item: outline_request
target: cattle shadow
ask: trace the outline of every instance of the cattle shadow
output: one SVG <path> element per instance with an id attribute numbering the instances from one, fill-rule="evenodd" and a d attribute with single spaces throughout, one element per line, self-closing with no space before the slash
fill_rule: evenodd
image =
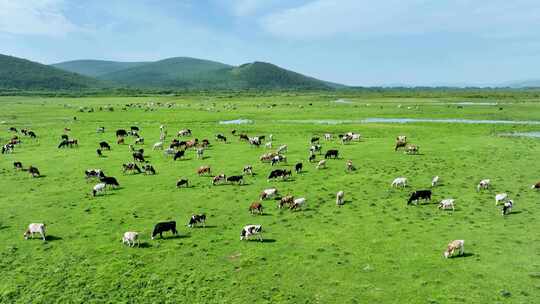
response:
<path id="1" fill-rule="evenodd" d="M 265 243 L 274 243 L 277 241 L 274 239 L 264 239 L 264 237 L 262 241 L 260 241 L 258 242 Z M 257 241 L 259 240 L 252 239 L 249 241 Z"/>
<path id="2" fill-rule="evenodd" d="M 517 214 L 523 213 L 523 211 L 513 211 L 508 214 L 508 215 Z M 1 226 L 0 229 L 2 229 Z"/>
<path id="3" fill-rule="evenodd" d="M 148 242 L 142 242 L 136 247 L 141 248 L 149 248 L 154 247 Z"/>
<path id="4" fill-rule="evenodd" d="M 470 252 L 466 252 L 461 255 L 452 257 L 452 259 L 457 258 L 466 258 L 474 256 L 475 254 Z"/>
<path id="5" fill-rule="evenodd" d="M 47 240 L 45 241 L 55 241 L 62 240 L 62 237 L 60 237 L 53 235 L 47 235 L 45 239 Z"/>

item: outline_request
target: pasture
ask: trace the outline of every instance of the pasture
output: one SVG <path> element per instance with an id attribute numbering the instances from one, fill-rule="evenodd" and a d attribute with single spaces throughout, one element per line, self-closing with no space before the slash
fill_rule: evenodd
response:
<path id="1" fill-rule="evenodd" d="M 366 118 L 412 118 L 498 120 L 540 120 L 539 100 L 496 100 L 497 105 L 457 105 L 463 98 L 416 99 L 412 98 L 350 98 L 348 102 L 334 102 L 338 97 L 319 95 L 279 95 L 268 97 L 229 97 L 208 95 L 191 97 L 73 98 L 0 97 L 0 137 L 3 145 L 12 135 L 8 127 L 29 128 L 37 133 L 37 140 L 24 137 L 13 153 L 0 155 L 0 262 L 3 277 L 0 281 L 0 303 L 142 303 L 538 303 L 540 299 L 540 194 L 529 187 L 540 180 L 539 162 L 540 140 L 498 136 L 502 133 L 537 131 L 540 127 L 531 124 L 361 123 Z M 266 181 L 272 166 L 258 160 L 269 149 L 252 147 L 231 134 L 232 128 L 249 135 L 273 135 L 273 147 L 288 144 L 287 162 L 273 167 L 294 170 L 295 163 L 303 161 L 303 171 L 287 181 Z M 208 138 L 211 144 L 200 160 L 193 149 L 187 151 L 185 159 L 175 161 L 151 147 L 159 138 L 161 124 L 168 128 L 166 148 L 179 129 L 190 128 L 197 139 Z M 115 129 L 139 126 L 146 157 L 157 171 L 156 175 L 122 174 L 122 164 L 133 161 L 128 146 L 135 138 L 126 136 L 126 145 L 116 145 Z M 307 198 L 306 208 L 296 211 L 277 208 L 278 200 L 263 200 L 264 215 L 253 215 L 247 210 L 263 189 L 276 187 L 281 194 Z M 120 188 L 92 198 L 91 191 L 96 182 L 86 182 L 83 170 L 97 168 L 118 179 Z M 244 166 L 252 164 L 255 175 L 245 177 L 245 185 L 212 185 L 212 176 L 197 176 L 196 169 L 203 165 L 211 166 L 213 174 L 240 175 Z M 326 169 L 315 170 L 316 163 L 308 163 L 310 137 L 320 136 L 323 151 L 338 148 L 341 158 L 328 160 Z M 433 189 L 432 202 L 406 206 L 406 201 L 413 190 L 429 189 L 433 175 L 441 176 L 441 184 Z M 179 235 L 150 240 L 153 226 L 159 221 L 176 220 Z M 24 240 L 23 233 L 29 223 L 46 223 L 48 240 Z M 247 224 L 262 224 L 264 241 L 240 241 L 240 230 Z M 395 137 L 405 134 L 410 142 L 420 146 L 419 156 L 394 151 Z M 447 244 L 454 239 L 465 239 L 465 256 L 446 259 L 442 256 Z M 503 218 L 500 207 L 495 207 L 494 194 L 505 192 L 515 201 L 513 212 Z M 122 245 L 121 238 L 125 231 L 139 231 L 141 248 Z M 70 128 L 69 137 L 78 139 L 79 147 L 57 149 L 64 128 Z M 27 172 L 13 170 L 13 161 L 38 167 L 43 177 L 31 178 Z M 186 228 L 191 214 L 206 213 L 206 228 Z M 336 136 L 350 131 L 362 134 L 361 141 L 342 145 Z M 455 198 L 455 212 L 436 209 L 439 200 Z M 409 186 L 404 189 L 390 188 L 393 178 L 407 176 Z M 477 193 L 475 186 L 484 178 L 491 179 L 492 189 Z M 101 159 L 95 154 L 100 140 L 111 144 L 111 151 L 104 150 Z M 335 195 L 340 190 L 345 191 L 345 206 L 336 207 Z M 176 189 L 176 180 L 187 178 L 191 187 Z M 236 118 L 251 120 L 248 124 L 219 124 Z M 352 160 L 357 171 L 345 172 L 345 161 Z M 217 133 L 226 135 L 228 143 L 215 141 Z M 332 141 L 323 140 L 323 133 L 333 133 Z M 95 132 L 102 125 L 106 133 Z"/>

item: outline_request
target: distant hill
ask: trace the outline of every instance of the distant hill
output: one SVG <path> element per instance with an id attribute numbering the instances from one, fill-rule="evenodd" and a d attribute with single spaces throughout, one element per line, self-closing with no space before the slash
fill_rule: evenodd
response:
<path id="1" fill-rule="evenodd" d="M 98 77 L 107 74 L 143 65 L 149 62 L 121 62 L 98 60 L 76 60 L 72 61 L 68 61 L 51 65 L 60 69 L 76 73 L 87 76 L 94 77 Z"/>
<path id="2" fill-rule="evenodd" d="M 102 82 L 95 79 L 74 73 L 62 70 L 46 65 L 15 57 L 0 54 L 0 89 L 35 90 L 73 90 L 93 88 L 102 86 Z"/>
<path id="3" fill-rule="evenodd" d="M 342 85 L 323 81 L 281 68 L 270 63 L 258 62 L 249 63 L 238 66 L 233 66 L 213 61 L 187 57 L 176 57 L 153 62 L 121 62 L 90 60 L 79 60 L 55 64 L 56 67 L 86 75 L 97 77 L 98 79 L 119 85 L 136 88 L 183 89 L 195 89 L 199 90 L 214 89 L 234 90 L 253 89 L 327 89 L 346 87 Z"/>
<path id="4" fill-rule="evenodd" d="M 540 88 L 540 80 L 536 80 L 532 79 L 533 80 L 528 80 L 509 82 L 505 83 L 500 85 L 500 87 L 519 88 Z"/>

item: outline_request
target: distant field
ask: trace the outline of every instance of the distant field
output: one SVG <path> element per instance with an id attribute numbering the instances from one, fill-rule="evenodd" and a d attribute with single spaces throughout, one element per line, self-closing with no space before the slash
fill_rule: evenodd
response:
<path id="1" fill-rule="evenodd" d="M 29 128 L 37 133 L 38 139 L 24 138 L 13 154 L 0 155 L 0 262 L 3 277 L 0 281 L 0 303 L 444 303 L 540 303 L 540 194 L 529 188 L 540 179 L 538 156 L 540 152 L 540 139 L 504 137 L 500 133 L 540 131 L 540 125 L 419 123 L 402 124 L 357 122 L 369 118 L 408 118 L 540 121 L 540 99 L 468 100 L 464 98 L 350 98 L 342 100 L 321 95 L 221 98 L 210 95 L 190 97 L 103 98 L 0 97 L 0 143 L 4 143 L 12 136 L 8 127 Z M 272 167 L 257 160 L 267 149 L 251 147 L 230 134 L 232 129 L 251 135 L 274 135 L 274 146 L 289 145 L 288 165 L 276 167 L 292 169 L 298 160 L 304 163 L 304 171 L 287 182 L 267 182 L 266 177 Z M 150 148 L 159 140 L 159 125 L 167 125 L 169 142 L 179 129 L 190 128 L 198 139 L 208 138 L 212 144 L 200 161 L 190 149 L 185 160 L 175 161 Z M 122 175 L 121 164 L 132 161 L 128 145 L 135 139 L 128 137 L 126 145 L 116 145 L 115 129 L 140 126 L 145 152 L 158 175 Z M 324 151 L 333 148 L 340 150 L 341 159 L 328 161 L 328 169 L 317 170 L 307 160 L 310 137 L 326 133 L 339 134 L 351 131 L 363 134 L 363 141 L 342 145 L 336 140 L 322 143 Z M 275 186 L 282 193 L 307 198 L 307 208 L 297 212 L 276 209 L 277 201 L 264 201 L 265 215 L 253 217 L 247 209 L 263 189 Z M 196 168 L 210 164 L 214 173 L 236 174 L 247 164 L 254 165 L 255 177 L 246 177 L 246 185 L 211 185 L 211 177 L 197 177 Z M 118 179 L 122 187 L 95 198 L 90 195 L 93 184 L 85 181 L 84 169 L 99 168 Z M 428 188 L 434 175 L 442 177 L 431 203 L 406 207 L 410 191 Z M 150 240 L 153 224 L 165 220 L 177 220 L 180 237 Z M 43 222 L 48 226 L 49 241 L 24 240 L 22 235 L 28 223 Z M 420 146 L 421 155 L 413 156 L 392 150 L 396 135 L 407 135 L 410 142 Z M 239 240 L 240 231 L 245 224 L 263 224 L 265 242 Z M 442 254 L 449 240 L 464 239 L 466 256 L 445 260 Z M 506 191 L 515 202 L 513 213 L 503 218 L 493 196 Z M 14 160 L 38 167 L 44 177 L 35 179 L 12 169 Z M 120 242 L 123 232 L 133 230 L 141 233 L 142 248 L 129 248 Z M 72 128 L 69 136 L 80 140 L 79 148 L 57 150 L 64 127 Z M 208 214 L 207 228 L 188 229 L 185 225 L 192 213 L 204 213 Z M 444 198 L 456 198 L 456 212 L 437 210 L 437 203 Z M 390 182 L 401 175 L 408 178 L 410 186 L 403 190 L 390 189 Z M 477 194 L 475 185 L 483 178 L 491 178 L 494 189 Z M 104 158 L 97 158 L 95 151 L 102 139 L 113 145 Z M 345 190 L 346 206 L 335 207 L 335 192 Z M 194 187 L 175 189 L 175 184 L 180 177 L 188 178 Z M 344 171 L 346 159 L 351 159 L 359 170 L 350 174 Z M 252 124 L 226 125 L 218 122 L 239 119 L 252 120 Z M 230 143 L 215 142 L 214 135 L 223 132 Z M 105 126 L 106 134 L 95 133 L 98 126 Z M 141 107 L 123 108 L 133 102 Z M 485 104 L 457 104 L 464 102 L 479 102 Z"/>

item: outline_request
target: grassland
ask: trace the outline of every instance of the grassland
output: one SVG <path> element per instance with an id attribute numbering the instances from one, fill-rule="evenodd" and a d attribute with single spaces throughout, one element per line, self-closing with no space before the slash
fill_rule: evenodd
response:
<path id="1" fill-rule="evenodd" d="M 540 126 L 522 125 L 412 123 L 408 124 L 331 124 L 303 123 L 299 120 L 355 120 L 372 117 L 445 118 L 516 120 L 540 120 L 540 100 L 495 99 L 499 106 L 455 106 L 463 98 L 350 98 L 351 104 L 333 103 L 334 98 L 309 95 L 242 98 L 217 98 L 212 96 L 189 97 L 101 98 L 62 98 L 6 97 L 0 99 L 0 136 L 3 143 L 12 135 L 6 130 L 11 126 L 32 128 L 39 136 L 36 140 L 27 139 L 13 154 L 0 156 L 0 270 L 0 303 L 429 303 L 540 303 L 540 194 L 528 188 L 540 178 L 538 171 L 539 140 L 503 137 L 499 133 L 539 130 Z M 233 128 L 252 135 L 273 134 L 275 145 L 288 144 L 289 166 L 303 160 L 305 171 L 288 182 L 266 182 L 270 166 L 257 161 L 265 148 L 252 148 L 229 134 Z M 114 129 L 138 125 L 146 141 L 145 150 L 158 172 L 157 176 L 121 175 L 121 164 L 131 160 L 129 147 L 116 145 L 100 159 L 94 153 L 100 140 L 115 142 Z M 204 160 L 197 160 L 192 150 L 186 160 L 174 162 L 150 146 L 159 139 L 159 124 L 166 124 L 170 135 L 183 128 L 191 128 L 198 139 L 209 138 L 212 144 Z M 343 146 L 336 141 L 323 143 L 323 150 L 338 148 L 343 158 L 329 161 L 328 169 L 318 171 L 307 162 L 308 138 L 328 132 L 335 134 L 356 131 L 363 135 L 363 141 Z M 273 201 L 265 202 L 265 216 L 253 216 L 246 210 L 261 190 L 270 186 L 307 198 L 308 208 L 300 212 L 279 211 Z M 211 177 L 197 177 L 195 168 L 208 163 L 216 173 L 239 174 L 244 165 L 253 163 L 256 175 L 243 186 L 211 186 Z M 89 196 L 92 185 L 84 180 L 83 170 L 100 167 L 109 175 L 117 177 L 122 187 L 96 199 Z M 434 189 L 434 202 L 416 207 L 405 205 L 409 191 L 428 187 L 433 175 L 441 175 L 442 185 Z M 150 240 L 151 229 L 157 221 L 173 219 L 180 224 L 180 237 Z M 23 240 L 22 233 L 29 222 L 44 222 L 48 225 L 49 241 Z M 262 223 L 266 242 L 239 242 L 239 234 L 243 225 Z M 393 150 L 394 136 L 402 134 L 421 147 L 421 155 L 411 156 Z M 494 204 L 494 194 L 507 191 L 516 203 L 513 214 L 503 218 Z M 467 256 L 445 260 L 441 255 L 448 241 L 464 238 Z M 142 248 L 127 248 L 120 243 L 122 233 L 129 230 L 142 232 Z M 70 136 L 80 140 L 80 148 L 60 150 L 56 147 L 65 126 L 71 128 Z M 45 177 L 35 179 L 12 169 L 13 160 L 37 166 Z M 192 213 L 206 212 L 209 227 L 192 229 L 182 226 Z M 436 210 L 437 201 L 455 197 L 457 210 L 453 213 Z M 406 190 L 390 190 L 390 182 L 397 176 L 406 176 L 412 185 Z M 493 190 L 477 194 L 475 184 L 482 178 L 492 179 Z M 334 195 L 338 190 L 345 190 L 347 203 L 342 209 L 335 206 Z M 219 120 L 252 119 L 253 125 L 221 125 Z M 175 183 L 180 176 L 188 178 L 194 187 L 176 190 Z M 354 174 L 344 172 L 345 159 L 352 159 L 358 169 Z M 227 134 L 230 144 L 214 142 L 215 133 Z M 171 107 L 146 106 L 148 101 L 171 103 Z M 96 108 L 94 113 L 79 113 L 81 106 Z M 142 104 L 142 108 L 121 109 L 127 103 Z M 114 111 L 97 111 L 100 106 L 113 105 Z M 106 134 L 96 134 L 98 125 L 107 127 Z"/>

